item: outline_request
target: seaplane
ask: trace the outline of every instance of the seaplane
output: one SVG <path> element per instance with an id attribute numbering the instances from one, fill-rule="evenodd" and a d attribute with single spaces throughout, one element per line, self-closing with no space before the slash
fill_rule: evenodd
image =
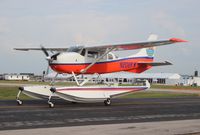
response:
<path id="1" fill-rule="evenodd" d="M 151 87 L 147 80 L 143 86 L 119 86 L 115 84 L 110 84 L 105 82 L 105 85 L 100 85 L 84 86 L 92 77 L 86 79 L 81 82 L 76 77 L 80 75 L 87 74 L 92 75 L 100 77 L 101 74 L 118 72 L 123 71 L 135 73 L 141 73 L 155 66 L 160 66 L 171 65 L 173 64 L 167 61 L 161 62 L 155 62 L 154 59 L 155 47 L 162 46 L 177 43 L 186 42 L 188 41 L 177 38 L 172 38 L 165 40 L 157 40 L 157 35 L 153 34 L 149 36 L 148 41 L 144 42 L 129 43 L 119 44 L 113 44 L 94 46 L 75 46 L 63 48 L 46 48 L 42 46 L 39 48 L 14 48 L 15 50 L 24 51 L 28 51 L 32 50 L 41 51 L 45 54 L 48 65 L 51 69 L 57 73 L 50 84 L 45 86 L 26 86 L 20 87 L 16 99 L 18 104 L 22 106 L 22 102 L 19 97 L 20 97 L 21 92 L 31 97 L 39 99 L 47 99 L 49 107 L 53 108 L 55 104 L 51 101 L 52 97 L 59 98 L 75 103 L 105 102 L 104 103 L 106 106 L 111 105 L 111 99 L 119 97 L 137 91 L 146 90 Z M 71 74 L 74 79 L 76 83 L 76 86 L 72 86 L 62 87 L 54 85 L 56 77 L 60 74 L 67 74 Z M 123 57 L 118 57 L 112 52 L 117 51 L 135 50 L 136 49 L 140 49 L 138 53 L 129 56 Z"/>

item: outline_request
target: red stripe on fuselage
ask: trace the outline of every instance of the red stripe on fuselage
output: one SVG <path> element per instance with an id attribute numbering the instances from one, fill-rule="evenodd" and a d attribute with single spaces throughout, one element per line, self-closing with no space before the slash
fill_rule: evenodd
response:
<path id="1" fill-rule="evenodd" d="M 136 63 L 141 62 L 152 62 L 153 60 L 153 58 L 127 58 L 129 59 L 124 59 L 120 60 L 112 61 L 99 62 L 95 64 L 90 68 L 87 70 L 85 74 L 91 74 L 98 73 L 100 74 L 105 73 L 109 73 L 123 71 L 127 71 L 136 73 L 140 73 L 152 67 L 144 65 L 139 65 Z M 64 64 L 56 63 L 51 63 L 50 65 L 53 70 L 60 73 L 70 73 L 75 72 L 73 73 L 79 74 L 81 70 L 86 68 L 89 64 L 90 63 L 72 63 L 74 64 L 68 63 Z"/>

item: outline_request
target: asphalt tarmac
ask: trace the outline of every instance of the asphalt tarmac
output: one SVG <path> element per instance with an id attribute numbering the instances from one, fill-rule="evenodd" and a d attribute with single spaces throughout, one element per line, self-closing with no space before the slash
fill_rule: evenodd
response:
<path id="1" fill-rule="evenodd" d="M 168 98 L 140 99 L 112 99 L 112 106 L 106 106 L 102 103 L 78 104 L 74 104 L 61 100 L 54 100 L 55 108 L 49 108 L 46 101 L 40 100 L 25 100 L 22 106 L 17 105 L 16 101 L 12 100 L 0 100 L 0 130 L 26 129 L 40 128 L 63 127 L 89 125 L 115 124 L 126 123 L 154 122 L 159 121 L 183 120 L 192 119 L 200 119 L 200 98 L 196 97 L 186 97 L 184 98 Z"/>

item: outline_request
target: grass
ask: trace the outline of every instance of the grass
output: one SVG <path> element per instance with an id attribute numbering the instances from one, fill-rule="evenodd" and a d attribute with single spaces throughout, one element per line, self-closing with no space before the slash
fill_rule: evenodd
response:
<path id="1" fill-rule="evenodd" d="M 19 90 L 18 91 L 18 87 L 12 87 L 0 86 L 0 100 L 15 100 L 16 98 L 16 96 Z M 20 99 L 31 99 L 31 98 L 23 94 L 21 94 L 20 97 Z"/>
<path id="2" fill-rule="evenodd" d="M 172 98 L 187 97 L 197 97 L 200 95 L 196 94 L 190 94 L 180 93 L 164 92 L 159 92 L 147 91 L 144 91 L 140 92 L 136 92 L 125 96 L 122 98 Z"/>
<path id="3" fill-rule="evenodd" d="M 200 86 L 195 87 L 193 86 L 180 86 L 166 85 L 151 85 L 151 88 L 160 89 L 181 89 L 179 90 L 184 89 L 186 89 L 191 90 L 189 89 L 196 90 L 200 90 Z"/>

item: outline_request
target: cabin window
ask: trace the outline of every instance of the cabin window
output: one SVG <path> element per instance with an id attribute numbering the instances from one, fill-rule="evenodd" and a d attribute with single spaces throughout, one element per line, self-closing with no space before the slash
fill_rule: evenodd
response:
<path id="1" fill-rule="evenodd" d="M 98 56 L 98 52 L 92 51 L 88 51 L 88 52 L 87 56 L 93 58 L 97 58 Z"/>
<path id="2" fill-rule="evenodd" d="M 110 60 L 114 59 L 112 54 L 108 54 L 108 59 Z"/>
<path id="3" fill-rule="evenodd" d="M 118 58 L 116 55 L 110 52 L 110 53 L 107 54 L 107 58 L 108 60 L 112 60 Z"/>

